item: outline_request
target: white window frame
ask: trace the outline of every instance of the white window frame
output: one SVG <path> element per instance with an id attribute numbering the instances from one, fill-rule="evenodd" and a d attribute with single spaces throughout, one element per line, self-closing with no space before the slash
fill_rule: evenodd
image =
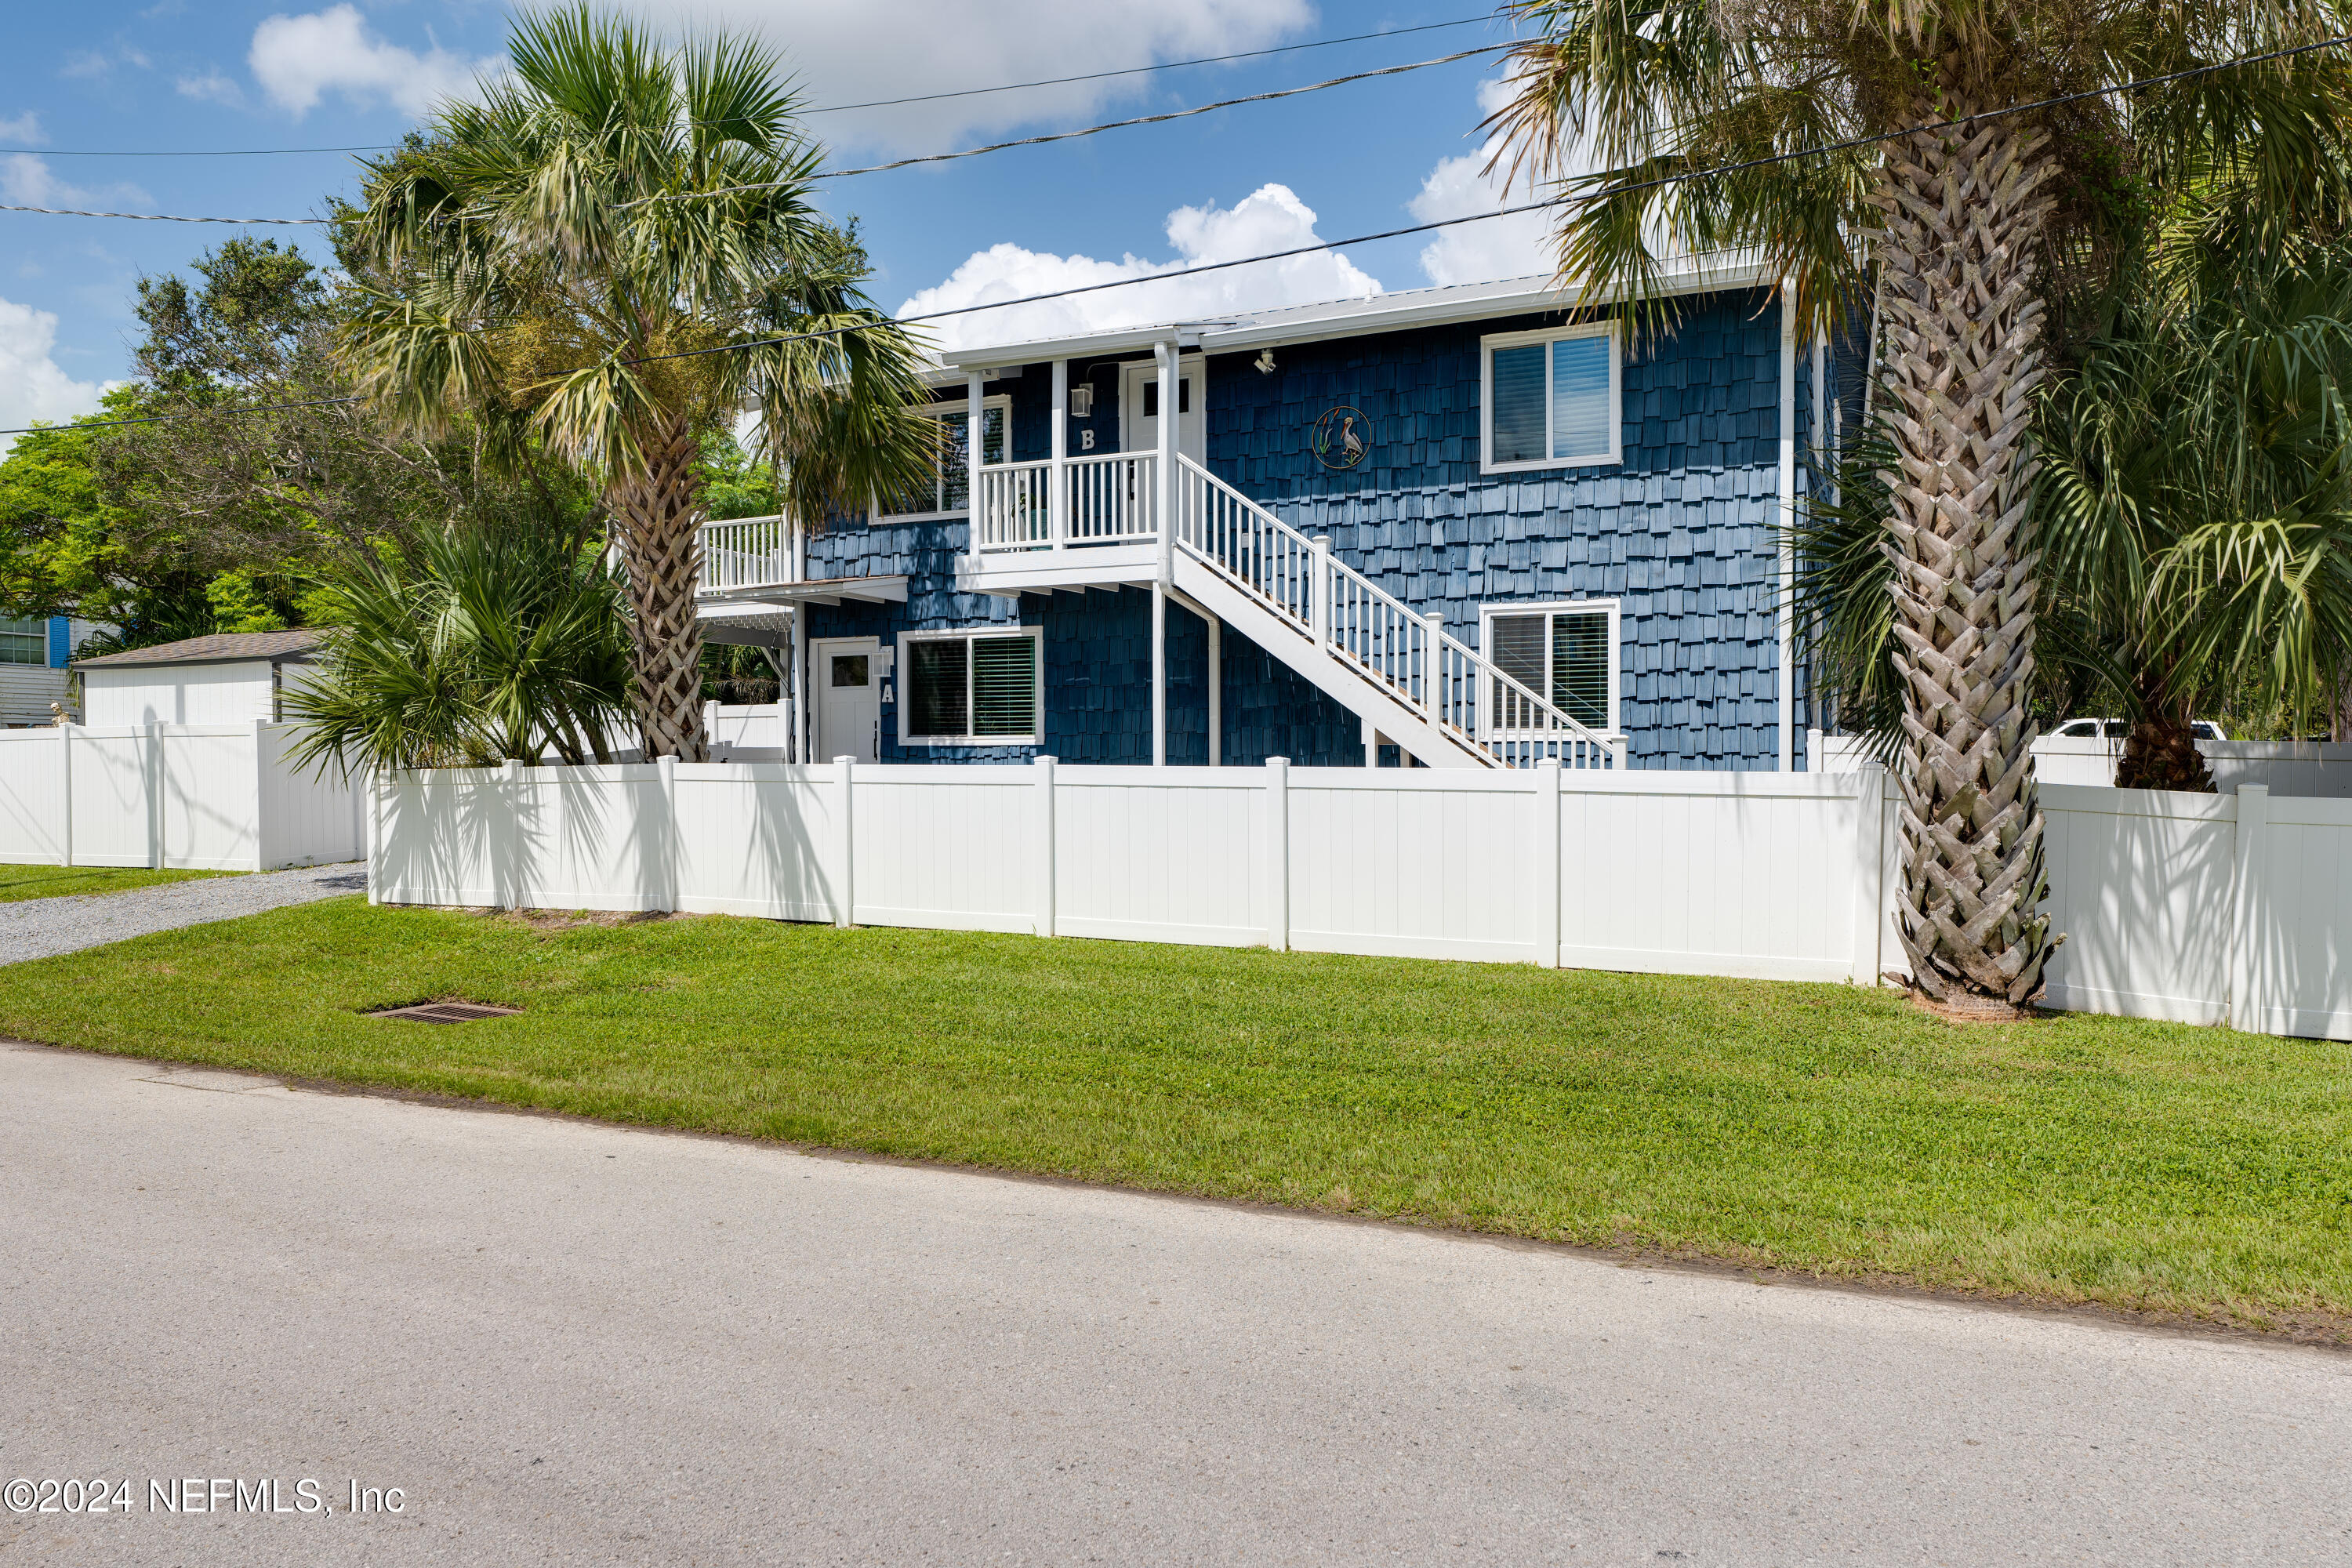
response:
<path id="1" fill-rule="evenodd" d="M 869 505 L 869 518 L 876 526 L 967 519 L 970 507 L 917 512 L 884 512 L 878 493 Z M 914 412 L 929 417 L 969 419 L 968 399 L 959 399 L 920 405 Z M 985 396 L 982 400 L 983 417 L 986 410 L 993 408 L 1003 411 L 1006 457 L 1009 462 L 1012 441 L 1012 397 L 1003 394 Z"/>
<path id="2" fill-rule="evenodd" d="M 1496 658 L 1493 623 L 1496 617 L 1570 613 L 1607 614 L 1606 723 L 1597 732 L 1613 737 L 1620 734 L 1622 653 L 1621 643 L 1621 601 L 1613 597 L 1559 601 L 1486 603 L 1480 605 L 1480 648 L 1489 662 Z M 1548 668 L 1546 684 L 1535 693 L 1548 703 L 1551 700 Z M 1480 689 L 1482 705 L 1487 701 L 1487 685 L 1482 680 Z M 1551 637 L 1545 637 L 1546 659 L 1550 658 Z"/>
<path id="3" fill-rule="evenodd" d="M 937 746 L 1033 746 L 1041 744 L 1045 686 L 1041 626 L 986 625 L 898 633 L 896 668 L 898 738 L 901 747 Z M 908 646 L 919 642 L 1009 637 L 1024 636 L 1032 642 L 1036 681 L 1034 719 L 1037 728 L 1026 735 L 1002 735 L 912 736 L 908 729 L 911 708 L 910 684 L 913 667 Z M 967 719 L 969 723 L 971 689 L 969 650 L 967 654 Z"/>
<path id="4" fill-rule="evenodd" d="M 1620 464 L 1622 460 L 1622 343 L 1615 321 L 1609 321 L 1553 329 L 1483 336 L 1480 341 L 1480 462 L 1482 474 L 1489 475 Z M 1608 445 L 1606 451 L 1500 463 L 1492 460 L 1493 359 L 1496 350 L 1606 335 L 1610 343 Z M 1546 386 L 1545 438 L 1548 446 L 1555 427 L 1556 395 L 1550 353 L 1544 357 Z"/>
<path id="5" fill-rule="evenodd" d="M 13 647 L 17 641 L 32 641 L 35 658 L 24 660 L 11 659 L 0 660 L 0 668 L 46 668 L 49 661 L 49 623 L 47 617 L 7 617 L 0 620 L 0 638 L 7 639 L 6 646 Z"/>

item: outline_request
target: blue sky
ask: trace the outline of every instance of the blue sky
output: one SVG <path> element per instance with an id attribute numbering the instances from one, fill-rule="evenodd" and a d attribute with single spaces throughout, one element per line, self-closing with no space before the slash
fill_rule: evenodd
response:
<path id="1" fill-rule="evenodd" d="M 1181 266 L 1491 208 L 1498 196 L 1477 174 L 1482 105 L 1495 102 L 1492 65 L 1474 60 L 1179 122 L 841 182 L 826 190 L 828 210 L 859 218 L 877 268 L 872 293 L 887 309 L 969 303 L 1111 277 L 1171 272 L 1170 280 L 1055 306 L 969 318 L 960 335 L 1004 341 L 1083 325 L 1185 317 L 1540 270 L 1539 234 L 1522 217 L 1283 263 L 1184 279 Z M 159 156 L 201 150 L 340 146 L 390 142 L 502 57 L 508 7 L 472 0 L 366 0 L 324 5 L 166 0 L 18 8 L 0 104 L 0 198 L 19 205 L 238 216 L 316 215 L 328 195 L 353 188 L 351 155 Z M 812 107 L 1126 68 L 1480 16 L 1473 0 L 698 0 L 633 7 L 658 26 L 717 25 L 756 30 L 786 50 Z M 236 229 L 0 213 L 0 427 L 90 408 L 103 384 L 127 374 L 136 278 L 176 270 Z M 853 165 L 1150 112 L 1450 53 L 1506 36 L 1496 23 L 1480 24 L 1210 67 L 890 109 L 812 115 L 839 161 Z M 304 229 L 257 229 L 311 246 Z"/>

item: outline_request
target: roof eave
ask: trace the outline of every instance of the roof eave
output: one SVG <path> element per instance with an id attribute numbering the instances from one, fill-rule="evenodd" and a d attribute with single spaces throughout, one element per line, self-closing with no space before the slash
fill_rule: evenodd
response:
<path id="1" fill-rule="evenodd" d="M 1376 299 L 1344 312 L 1318 317 L 1230 325 L 1160 325 L 946 352 L 940 358 L 945 369 L 971 371 L 1064 358 L 1101 356 L 1149 349 L 1175 333 L 1183 346 L 1209 353 L 1227 353 L 1391 331 L 1548 310 L 1570 310 L 1580 302 L 1577 290 L 1545 287 L 1429 300 L 1400 300 L 1392 309 L 1381 310 Z M 1777 280 L 1777 274 L 1761 262 L 1695 263 L 1663 277 L 1659 293 L 1683 295 L 1759 286 Z"/>

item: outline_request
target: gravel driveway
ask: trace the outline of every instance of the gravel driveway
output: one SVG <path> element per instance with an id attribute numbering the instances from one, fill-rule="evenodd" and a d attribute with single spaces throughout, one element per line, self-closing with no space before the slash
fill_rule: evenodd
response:
<path id="1" fill-rule="evenodd" d="M 0 906 L 0 963 L 24 962 L 163 931 L 232 919 L 273 909 L 365 891 L 365 872 L 360 861 L 242 876 L 201 879 L 114 893 L 29 900 Z"/>

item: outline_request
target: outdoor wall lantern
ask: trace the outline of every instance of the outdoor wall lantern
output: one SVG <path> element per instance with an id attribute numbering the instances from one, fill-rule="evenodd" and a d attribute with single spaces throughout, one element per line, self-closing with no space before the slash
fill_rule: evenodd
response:
<path id="1" fill-rule="evenodd" d="M 1076 418 L 1088 418 L 1092 416 L 1095 390 L 1091 383 L 1081 383 L 1068 388 L 1069 416 Z"/>

